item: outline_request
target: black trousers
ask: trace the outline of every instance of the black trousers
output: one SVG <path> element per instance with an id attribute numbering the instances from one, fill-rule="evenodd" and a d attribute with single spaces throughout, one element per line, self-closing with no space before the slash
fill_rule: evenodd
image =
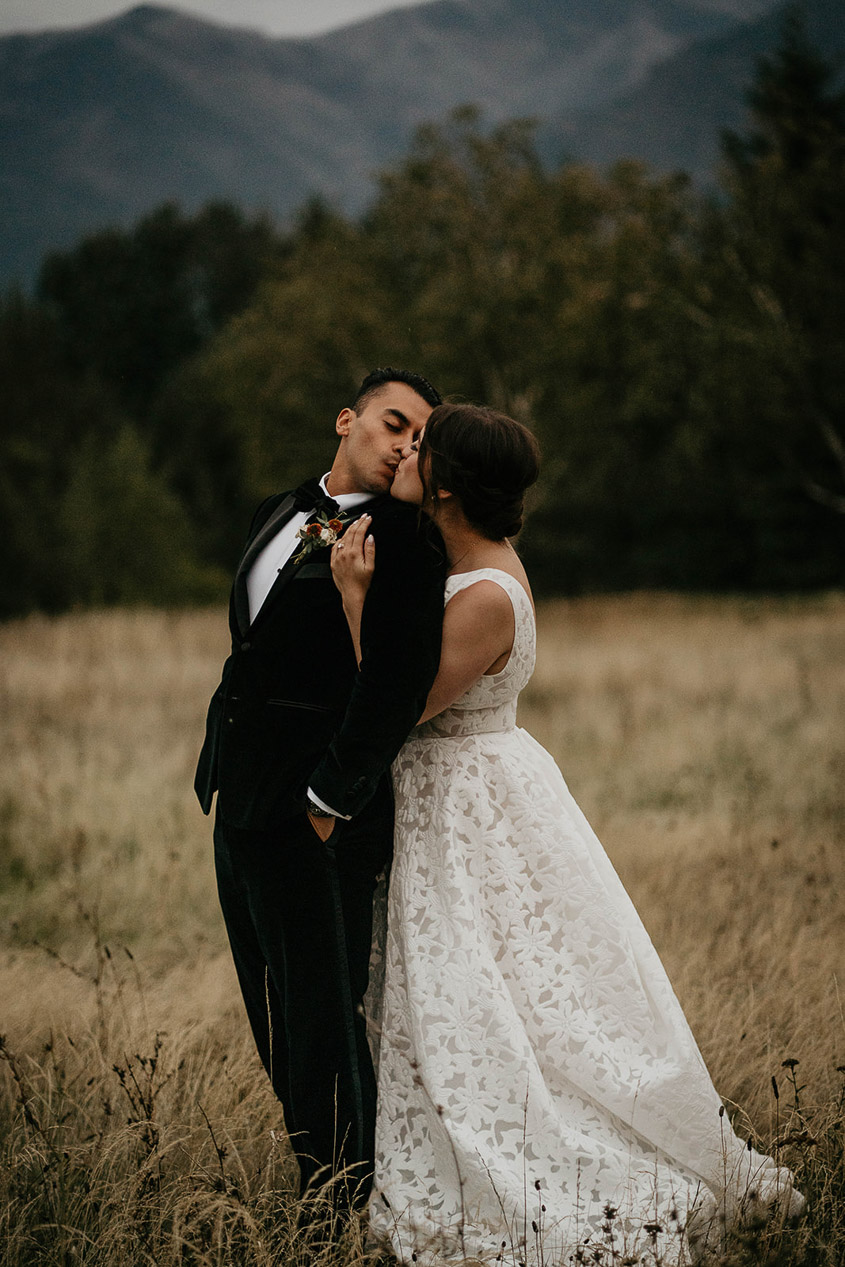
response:
<path id="1" fill-rule="evenodd" d="M 260 1057 L 284 1110 L 285 1122 L 300 1168 L 303 1190 L 312 1182 L 343 1174 L 345 1180 L 333 1187 L 337 1203 L 365 1204 L 373 1173 L 376 1087 L 361 1005 L 367 986 L 372 930 L 372 899 L 377 877 L 391 854 L 393 818 L 392 798 L 387 780 L 364 811 L 351 822 L 338 821 L 327 843 L 321 842 L 305 814 L 284 821 L 277 831 L 250 831 L 228 825 L 218 812 L 214 832 L 218 892 L 245 1005 Z"/>

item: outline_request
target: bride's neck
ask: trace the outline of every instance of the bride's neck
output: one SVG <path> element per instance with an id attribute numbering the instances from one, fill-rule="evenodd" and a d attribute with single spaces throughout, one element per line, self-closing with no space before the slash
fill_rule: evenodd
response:
<path id="1" fill-rule="evenodd" d="M 437 516 L 436 522 L 444 542 L 450 573 L 471 570 L 476 567 L 491 566 L 505 552 L 510 548 L 507 542 L 498 542 L 492 541 L 467 522 L 463 514 L 444 513 Z"/>

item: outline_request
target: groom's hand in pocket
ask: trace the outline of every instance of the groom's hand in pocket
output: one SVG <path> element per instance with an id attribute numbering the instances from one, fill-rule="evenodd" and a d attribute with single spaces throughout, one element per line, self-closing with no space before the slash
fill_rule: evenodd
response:
<path id="1" fill-rule="evenodd" d="M 332 833 L 336 823 L 336 818 L 322 815 L 318 816 L 308 811 L 307 815 L 310 823 L 315 832 L 324 843 L 328 840 Z"/>

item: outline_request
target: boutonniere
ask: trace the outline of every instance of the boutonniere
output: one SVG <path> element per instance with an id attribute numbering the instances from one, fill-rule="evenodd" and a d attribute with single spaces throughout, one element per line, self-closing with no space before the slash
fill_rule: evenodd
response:
<path id="1" fill-rule="evenodd" d="M 333 546 L 339 538 L 349 521 L 349 517 L 342 513 L 337 517 L 329 519 L 323 511 L 318 514 L 317 518 L 300 528 L 297 533 L 297 537 L 302 540 L 302 545 L 292 560 L 293 564 L 298 565 L 316 550 Z"/>

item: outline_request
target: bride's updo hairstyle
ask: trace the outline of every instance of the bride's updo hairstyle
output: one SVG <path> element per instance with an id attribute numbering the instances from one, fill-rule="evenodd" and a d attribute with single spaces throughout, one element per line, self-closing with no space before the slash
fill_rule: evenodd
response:
<path id="1" fill-rule="evenodd" d="M 516 535 L 522 528 L 524 493 L 538 478 L 540 456 L 536 438 L 522 423 L 489 408 L 465 404 L 441 404 L 429 416 L 420 444 L 418 468 L 428 501 L 442 491 L 448 491 L 457 499 L 469 523 L 489 539 L 497 541 Z"/>

